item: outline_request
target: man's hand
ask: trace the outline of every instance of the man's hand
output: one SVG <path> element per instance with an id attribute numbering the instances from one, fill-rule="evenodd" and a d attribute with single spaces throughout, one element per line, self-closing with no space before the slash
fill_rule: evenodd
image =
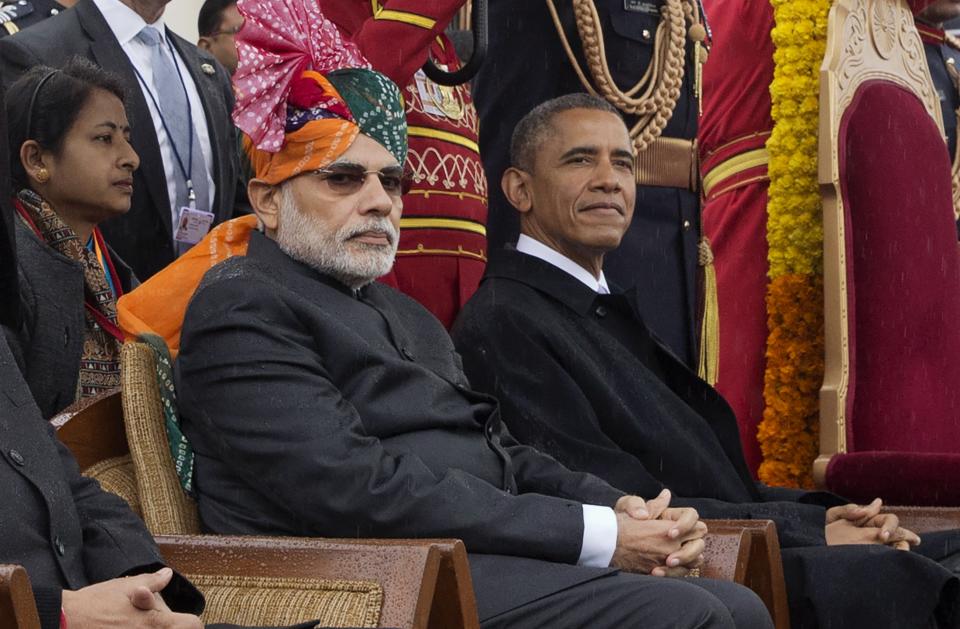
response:
<path id="1" fill-rule="evenodd" d="M 640 520 L 658 519 L 668 507 L 671 499 L 671 495 L 668 489 L 663 489 L 657 497 L 649 501 L 646 501 L 638 496 L 634 496 L 630 495 L 621 497 L 616 503 L 613 510 L 618 514 L 623 513 L 635 519 Z"/>
<path id="2" fill-rule="evenodd" d="M 877 498 L 867 506 L 850 504 L 829 509 L 826 514 L 826 523 L 825 534 L 828 545 L 851 544 L 885 544 L 901 550 L 909 550 L 910 546 L 920 544 L 920 538 L 913 532 L 899 526 L 899 521 L 896 515 L 882 512 L 882 500 Z"/>
<path id="3" fill-rule="evenodd" d="M 159 594 L 172 578 L 173 571 L 165 567 L 158 572 L 116 579 L 89 586 L 76 591 L 64 590 L 62 596 L 62 606 L 70 629 L 94 629 L 114 627 L 128 629 L 200 629 L 202 625 L 198 617 L 188 614 L 180 614 L 170 611 Z"/>
<path id="4" fill-rule="evenodd" d="M 618 530 L 617 547 L 611 561 L 612 566 L 628 571 L 659 576 L 682 576 L 691 569 L 700 565 L 704 548 L 703 538 L 707 531 L 706 525 L 701 522 L 696 510 L 685 508 L 664 508 L 658 520 L 638 520 L 623 510 L 617 510 Z M 669 493 L 663 494 L 656 499 L 645 504 L 652 512 L 656 500 L 669 499 Z"/>

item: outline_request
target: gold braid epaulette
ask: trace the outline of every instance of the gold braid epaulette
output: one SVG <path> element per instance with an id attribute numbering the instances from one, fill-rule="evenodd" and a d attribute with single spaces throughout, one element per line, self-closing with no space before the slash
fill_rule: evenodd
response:
<path id="1" fill-rule="evenodd" d="M 588 93 L 602 97 L 626 114 L 640 117 L 630 132 L 637 152 L 643 152 L 662 133 L 673 113 L 681 93 L 686 63 L 687 23 L 692 27 L 699 23 L 699 10 L 696 0 L 666 0 L 661 10 L 661 21 L 657 29 L 650 64 L 637 84 L 627 91 L 620 90 L 611 74 L 605 51 L 602 22 L 593 0 L 572 0 L 576 24 L 592 82 L 586 75 L 575 55 L 559 17 L 554 0 L 545 0 L 566 53 L 584 88 Z"/>

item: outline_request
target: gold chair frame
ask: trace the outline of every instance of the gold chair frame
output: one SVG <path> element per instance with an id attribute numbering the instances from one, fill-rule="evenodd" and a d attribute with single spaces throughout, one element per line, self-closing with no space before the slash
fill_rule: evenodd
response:
<path id="1" fill-rule="evenodd" d="M 861 85 L 868 81 L 881 80 L 905 88 L 917 96 L 943 135 L 943 122 L 941 109 L 928 67 L 923 46 L 915 26 L 913 15 L 905 0 L 837 0 L 830 11 L 826 52 L 820 75 L 820 114 L 818 172 L 823 205 L 825 333 L 825 376 L 820 392 L 820 454 L 814 463 L 813 474 L 818 485 L 824 486 L 827 466 L 834 455 L 847 452 L 847 425 L 846 408 L 850 382 L 850 351 L 847 273 L 845 242 L 844 205 L 841 192 L 839 132 L 844 115 Z"/>

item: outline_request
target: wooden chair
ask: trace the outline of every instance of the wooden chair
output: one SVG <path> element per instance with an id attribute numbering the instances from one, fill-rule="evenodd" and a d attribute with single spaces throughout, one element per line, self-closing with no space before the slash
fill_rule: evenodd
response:
<path id="1" fill-rule="evenodd" d="M 889 504 L 960 506 L 960 372 L 955 367 L 960 348 L 960 256 L 957 247 L 951 185 L 951 163 L 943 138 L 942 115 L 910 9 L 903 0 L 837 0 L 830 11 L 826 54 L 821 71 L 819 177 L 823 202 L 825 329 L 825 375 L 820 396 L 820 455 L 814 465 L 814 478 L 822 486 L 861 503 L 880 495 Z"/>
<path id="2" fill-rule="evenodd" d="M 215 621 L 250 625 L 290 623 L 320 617 L 322 626 L 374 627 L 379 626 L 449 628 L 478 626 L 466 553 L 461 542 L 448 540 L 345 540 L 271 537 L 157 536 L 158 543 L 167 563 L 189 578 L 206 595 L 208 609 L 219 610 Z M 311 611 L 301 611 L 307 602 Z"/>
<path id="3" fill-rule="evenodd" d="M 733 581 L 751 589 L 761 598 L 771 615 L 776 629 L 789 629 L 789 611 L 779 543 L 775 524 L 768 520 L 706 520 L 709 528 L 704 555 L 705 564 L 701 571 L 703 577 Z"/>
<path id="4" fill-rule="evenodd" d="M 142 391 L 132 392 L 129 402 L 117 391 L 69 408 L 52 420 L 62 441 L 75 453 L 82 470 L 131 504 L 141 506 L 148 520 L 168 534 L 154 532 L 167 563 L 193 581 L 208 599 L 203 619 L 207 623 L 222 622 L 281 625 L 317 618 L 325 626 L 477 629 L 479 625 L 466 551 L 459 540 L 351 540 L 268 537 L 232 537 L 200 535 L 193 502 L 179 489 L 169 449 L 149 447 L 137 442 L 127 449 L 127 438 L 142 438 L 144 428 L 134 420 L 125 425 L 122 409 L 150 397 Z M 124 351 L 124 386 L 128 386 L 138 366 L 137 360 L 149 356 L 150 349 L 140 344 Z M 183 495 L 183 500 L 163 496 L 155 510 L 152 501 L 163 490 L 173 495 L 175 489 Z M 153 383 L 153 402 L 160 404 L 156 381 L 142 374 L 144 389 Z M 167 471 L 158 478 L 150 465 L 168 465 Z M 153 417 L 166 444 L 161 414 Z M 153 477 L 157 485 L 142 481 Z"/>
<path id="5" fill-rule="evenodd" d="M 28 575 L 22 567 L 14 565 L 0 565 L 0 627 L 12 629 L 40 629 L 40 622 Z"/>

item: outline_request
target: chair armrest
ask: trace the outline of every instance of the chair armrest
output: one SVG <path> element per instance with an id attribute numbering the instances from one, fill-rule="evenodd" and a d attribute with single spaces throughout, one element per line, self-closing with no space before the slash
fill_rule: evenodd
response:
<path id="1" fill-rule="evenodd" d="M 76 459 L 81 470 L 106 459 L 125 455 L 129 452 L 124 425 L 120 388 L 78 402 L 57 414 L 50 421 L 56 430 L 58 438 L 68 447 Z"/>
<path id="2" fill-rule="evenodd" d="M 883 509 L 898 516 L 901 526 L 919 534 L 956 529 L 960 529 L 960 508 L 952 507 L 927 507 L 905 506 L 891 506 Z"/>
<path id="3" fill-rule="evenodd" d="M 777 629 L 789 629 L 789 612 L 779 544 L 775 524 L 768 520 L 705 520 L 709 530 L 705 541 L 704 564 L 700 572 L 703 577 L 734 581 L 751 589 L 762 599 L 773 619 Z"/>
<path id="4" fill-rule="evenodd" d="M 289 538 L 283 537 L 243 537 L 202 535 L 198 536 L 157 536 L 157 542 L 163 556 L 170 566 L 187 575 L 214 575 L 363 580 L 378 582 L 383 588 L 384 596 L 379 626 L 424 629 L 454 628 L 479 629 L 479 623 L 466 551 L 460 540 L 376 540 Z"/>
<path id="5" fill-rule="evenodd" d="M 0 626 L 12 629 L 40 629 L 40 623 L 31 585 L 26 570 L 20 566 L 14 565 L 0 565 Z"/>

